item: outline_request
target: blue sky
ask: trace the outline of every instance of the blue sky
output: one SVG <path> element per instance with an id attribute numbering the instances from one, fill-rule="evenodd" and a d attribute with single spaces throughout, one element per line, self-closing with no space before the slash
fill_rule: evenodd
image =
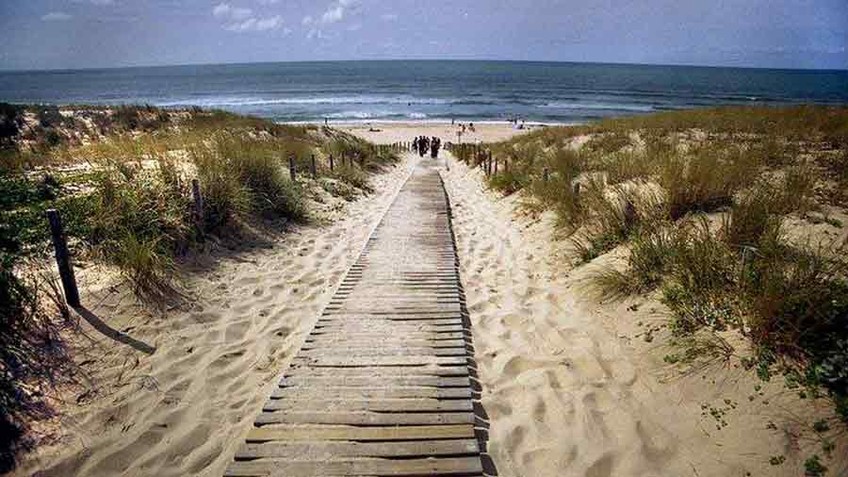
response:
<path id="1" fill-rule="evenodd" d="M 431 58 L 577 61 L 848 69 L 848 0 L 449 0 L 0 0 L 0 69 L 48 69 L 201 63 L 315 60 Z"/>

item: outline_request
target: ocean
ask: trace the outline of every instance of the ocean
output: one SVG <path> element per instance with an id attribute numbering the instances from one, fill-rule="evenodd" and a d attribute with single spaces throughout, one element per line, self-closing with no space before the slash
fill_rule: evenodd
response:
<path id="1" fill-rule="evenodd" d="M 531 122 L 579 123 L 594 119 L 687 108 L 747 104 L 795 104 L 799 103 L 848 104 L 848 71 L 828 71 L 576 63 L 484 61 L 349 61 L 148 67 L 56 71 L 0 72 L 0 101 L 22 103 L 149 104 L 164 107 L 201 106 L 260 116 L 283 122 L 323 121 L 418 120 L 505 121 L 516 117 Z"/>

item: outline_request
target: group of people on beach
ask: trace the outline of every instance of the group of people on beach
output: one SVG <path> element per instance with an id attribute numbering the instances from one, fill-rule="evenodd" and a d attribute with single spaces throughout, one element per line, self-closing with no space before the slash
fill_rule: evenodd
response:
<path id="1" fill-rule="evenodd" d="M 428 150 L 431 158 L 437 158 L 441 144 L 441 139 L 435 136 L 430 138 L 423 136 L 418 136 L 413 141 L 413 149 L 418 152 L 420 157 L 424 157 Z"/>

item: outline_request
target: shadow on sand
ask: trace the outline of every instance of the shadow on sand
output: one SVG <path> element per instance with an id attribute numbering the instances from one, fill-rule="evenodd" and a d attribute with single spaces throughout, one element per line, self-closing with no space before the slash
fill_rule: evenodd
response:
<path id="1" fill-rule="evenodd" d="M 72 308 L 77 314 L 85 320 L 96 330 L 105 336 L 113 340 L 129 346 L 138 351 L 148 354 L 153 354 L 156 348 L 134 338 L 111 327 L 107 324 L 94 313 L 83 306 Z"/>

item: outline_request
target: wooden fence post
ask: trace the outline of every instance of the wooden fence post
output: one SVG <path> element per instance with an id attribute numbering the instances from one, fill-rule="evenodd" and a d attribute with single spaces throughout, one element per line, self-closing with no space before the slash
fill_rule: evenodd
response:
<path id="1" fill-rule="evenodd" d="M 546 184 L 549 180 L 549 170 L 546 166 L 543 170 L 543 180 Z"/>
<path id="2" fill-rule="evenodd" d="M 46 213 L 50 226 L 52 239 L 55 251 L 55 256 L 67 304 L 72 307 L 80 307 L 80 298 L 78 288 L 76 282 L 72 264 L 70 260 L 70 255 L 60 216 L 57 210 L 53 209 L 48 209 Z"/>
<path id="3" fill-rule="evenodd" d="M 334 170 L 334 159 L 332 154 L 330 154 L 329 157 L 329 168 L 331 172 Z"/>
<path id="4" fill-rule="evenodd" d="M 295 158 L 293 155 L 289 157 L 289 165 L 290 179 L 295 182 L 296 176 L 296 171 Z"/>
<path id="5" fill-rule="evenodd" d="M 486 174 L 487 176 L 491 176 L 492 172 L 492 166 L 493 161 L 491 152 L 490 150 L 485 152 L 485 156 L 484 160 L 486 163 Z"/>
<path id="6" fill-rule="evenodd" d="M 315 156 L 313 153 L 311 156 L 311 174 L 313 179 L 317 178 L 317 172 Z"/>

